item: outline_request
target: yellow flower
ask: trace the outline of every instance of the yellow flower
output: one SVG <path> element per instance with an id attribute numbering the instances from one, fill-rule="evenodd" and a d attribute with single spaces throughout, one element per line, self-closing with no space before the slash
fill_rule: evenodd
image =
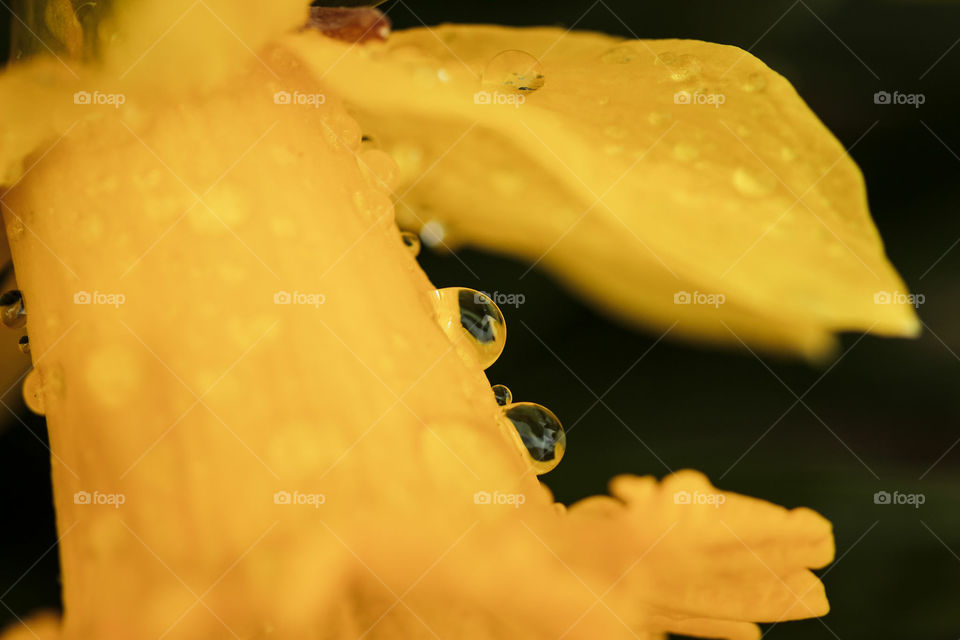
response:
<path id="1" fill-rule="evenodd" d="M 814 570 L 833 560 L 832 527 L 819 515 L 717 490 L 697 472 L 684 471 L 660 480 L 623 476 L 612 481 L 612 497 L 594 497 L 565 509 L 539 484 L 483 373 L 483 360 L 440 328 L 428 280 L 401 239 L 394 217 L 406 228 L 445 229 L 444 243 L 472 243 L 539 261 L 614 313 L 650 326 L 677 326 L 687 336 L 750 343 L 817 356 L 829 349 L 834 331 L 861 327 L 896 336 L 916 331 L 911 307 L 874 304 L 876 291 L 903 290 L 868 216 L 860 172 L 783 78 L 738 49 L 690 41 L 624 42 L 596 34 L 458 26 L 396 33 L 385 43 L 348 44 L 294 29 L 304 21 L 301 2 L 248 6 L 211 2 L 128 3 L 97 27 L 103 47 L 96 65 L 39 57 L 10 69 L 0 79 L 0 174 L 10 186 L 2 207 L 19 282 L 27 304 L 34 367 L 28 392 L 48 416 L 66 612 L 60 630 L 46 618 L 32 632 L 56 638 L 359 637 L 659 637 L 666 632 L 725 638 L 758 638 L 756 623 L 824 615 L 829 605 Z"/>

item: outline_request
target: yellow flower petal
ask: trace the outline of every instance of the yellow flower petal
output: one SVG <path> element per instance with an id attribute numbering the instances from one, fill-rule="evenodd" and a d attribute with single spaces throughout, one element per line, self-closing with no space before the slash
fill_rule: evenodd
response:
<path id="1" fill-rule="evenodd" d="M 905 292 L 903 283 L 888 262 L 868 212 L 862 177 L 854 163 L 785 79 L 739 48 L 694 41 L 672 40 L 626 42 L 595 33 L 567 33 L 559 29 L 447 26 L 394 33 L 385 46 L 352 47 L 308 33 L 296 38 L 303 54 L 356 113 L 365 131 L 398 159 L 405 181 L 399 189 L 398 218 L 403 226 L 418 228 L 431 219 L 443 220 L 450 229 L 450 243 L 468 243 L 541 262 L 591 298 L 621 316 L 662 331 L 679 319 L 676 333 L 731 342 L 741 339 L 764 346 L 823 355 L 837 330 L 868 330 L 887 335 L 915 335 L 918 325 L 911 306 L 875 304 L 876 292 Z M 541 89 L 515 94 L 508 87 L 480 83 L 485 69 L 498 52 L 523 50 L 541 60 L 545 82 Z M 694 304 L 675 304 L 675 294 L 690 293 Z"/>
<path id="2" fill-rule="evenodd" d="M 611 483 L 612 494 L 621 501 L 594 497 L 569 508 L 571 564 L 578 567 L 580 562 L 599 572 L 597 588 L 611 591 L 611 604 L 626 620 L 639 608 L 653 629 L 710 637 L 753 638 L 757 628 L 748 622 L 778 621 L 825 615 L 829 609 L 822 584 L 808 569 L 823 567 L 833 559 L 834 548 L 830 523 L 809 509 L 787 510 L 760 500 L 717 490 L 699 472 L 681 471 L 658 483 L 654 479 L 620 476 Z"/>

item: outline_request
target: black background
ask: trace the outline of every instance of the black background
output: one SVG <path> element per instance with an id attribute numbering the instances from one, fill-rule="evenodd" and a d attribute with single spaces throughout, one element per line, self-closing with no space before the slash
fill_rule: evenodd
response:
<path id="1" fill-rule="evenodd" d="M 789 506 L 810 506 L 834 522 L 839 560 L 823 573 L 833 610 L 826 618 L 765 627 L 770 639 L 891 638 L 957 639 L 960 635 L 960 431 L 960 326 L 957 322 L 960 255 L 957 185 L 960 174 L 960 2 L 811 0 L 765 2 L 690 0 L 680 3 L 627 0 L 532 2 L 488 0 L 466 4 L 423 0 L 391 0 L 382 5 L 399 28 L 445 22 L 486 22 L 516 25 L 552 24 L 644 38 L 693 38 L 746 47 L 786 78 L 847 147 L 878 123 L 851 152 L 867 179 L 871 208 L 891 258 L 913 291 L 926 297 L 920 313 L 927 330 L 914 341 L 844 336 L 844 357 L 819 369 L 794 361 L 763 356 L 763 363 L 744 349 L 711 350 L 663 340 L 638 362 L 658 338 L 618 326 L 590 310 L 539 270 L 520 280 L 526 264 L 467 250 L 459 253 L 479 280 L 453 258 L 424 251 L 420 262 L 437 286 L 459 286 L 525 295 L 525 305 L 504 308 L 510 332 L 506 352 L 488 372 L 492 381 L 509 385 L 517 398 L 547 404 L 570 427 L 568 452 L 559 468 L 543 479 L 564 503 L 603 491 L 615 473 L 662 474 L 681 468 L 700 468 L 719 486 Z M 43 420 L 24 413 L 0 430 L 0 514 L 0 601 L 0 623 L 58 599 L 56 550 L 36 560 L 55 543 L 47 453 L 37 440 L 45 437 Z M 927 102 L 920 108 L 873 104 L 874 92 L 924 93 Z M 924 493 L 922 507 L 873 504 L 874 492 Z"/>

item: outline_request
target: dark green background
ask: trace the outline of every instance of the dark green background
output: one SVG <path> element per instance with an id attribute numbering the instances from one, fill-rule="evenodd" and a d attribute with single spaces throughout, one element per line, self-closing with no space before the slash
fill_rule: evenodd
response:
<path id="1" fill-rule="evenodd" d="M 609 477 L 622 472 L 663 475 L 669 469 L 698 468 L 723 488 L 761 497 L 786 506 L 810 505 L 834 522 L 839 558 L 823 577 L 834 609 L 824 620 L 777 625 L 766 636 L 772 639 L 919 638 L 953 640 L 960 637 L 960 445 L 952 449 L 960 437 L 960 326 L 956 321 L 960 247 L 947 252 L 960 237 L 957 194 L 960 175 L 960 45 L 947 52 L 960 38 L 960 3 L 811 0 L 792 2 L 698 1 L 645 3 L 629 0 L 541 2 L 495 1 L 456 3 L 420 0 L 391 0 L 382 6 L 400 27 L 446 22 L 490 22 L 519 25 L 554 24 L 647 38 L 684 37 L 746 47 L 786 77 L 846 146 L 879 122 L 851 153 L 865 173 L 873 213 L 892 260 L 913 290 L 927 298 L 919 312 L 928 329 L 914 342 L 845 335 L 848 352 L 831 370 L 764 356 L 764 364 L 744 349 L 709 350 L 664 340 L 637 363 L 657 338 L 620 327 L 599 316 L 538 270 L 519 280 L 527 265 L 470 251 L 459 253 L 479 280 L 452 257 L 424 252 L 420 263 L 438 286 L 463 286 L 526 296 L 524 306 L 504 308 L 510 332 L 508 349 L 490 371 L 491 380 L 509 385 L 517 398 L 547 404 L 571 428 L 568 452 L 559 468 L 544 479 L 565 503 L 604 490 Z M 46 452 L 23 425 L 11 419 L 0 435 L 1 514 L 0 595 L 55 542 Z M 36 606 L 57 602 L 56 554 L 52 551 L 0 599 L 20 616 Z M 880 90 L 925 94 L 922 108 L 874 105 L 873 94 Z M 927 502 L 919 508 L 873 504 L 874 492 L 924 493 Z M 23 415 L 32 432 L 43 438 L 43 420 Z M 12 620 L 11 611 L 0 606 L 0 622 Z M 816 384 L 799 405 L 787 387 L 800 396 Z"/>

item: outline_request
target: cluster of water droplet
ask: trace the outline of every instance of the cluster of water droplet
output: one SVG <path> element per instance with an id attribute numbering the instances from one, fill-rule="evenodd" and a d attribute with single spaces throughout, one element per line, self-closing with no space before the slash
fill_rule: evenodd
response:
<path id="1" fill-rule="evenodd" d="M 436 290 L 433 295 L 433 301 L 440 326 L 460 352 L 486 369 L 496 361 L 504 349 L 506 337 L 506 327 L 502 313 L 493 300 L 483 293 L 469 288 L 454 287 Z M 531 402 L 513 402 L 513 395 L 505 385 L 493 385 L 492 390 L 501 412 L 500 419 L 506 435 L 515 443 L 520 454 L 535 473 L 543 474 L 556 467 L 566 450 L 566 437 L 560 420 L 546 407 Z"/>
<path id="2" fill-rule="evenodd" d="M 26 310 L 21 291 L 13 289 L 0 295 L 0 318 L 5 326 L 12 329 L 22 329 L 26 323 Z M 21 352 L 25 354 L 29 353 L 30 349 L 28 335 L 22 335 L 18 342 L 18 345 Z"/>
<path id="3" fill-rule="evenodd" d="M 0 295 L 0 319 L 5 327 L 18 330 L 25 326 L 27 318 L 25 304 L 20 290 L 13 289 Z M 29 409 L 35 413 L 42 415 L 44 413 L 42 392 L 39 375 L 35 370 L 31 370 L 25 377 L 23 385 L 23 397 Z M 21 352 L 27 355 L 30 351 L 29 337 L 25 334 L 18 339 L 18 346 Z"/>

